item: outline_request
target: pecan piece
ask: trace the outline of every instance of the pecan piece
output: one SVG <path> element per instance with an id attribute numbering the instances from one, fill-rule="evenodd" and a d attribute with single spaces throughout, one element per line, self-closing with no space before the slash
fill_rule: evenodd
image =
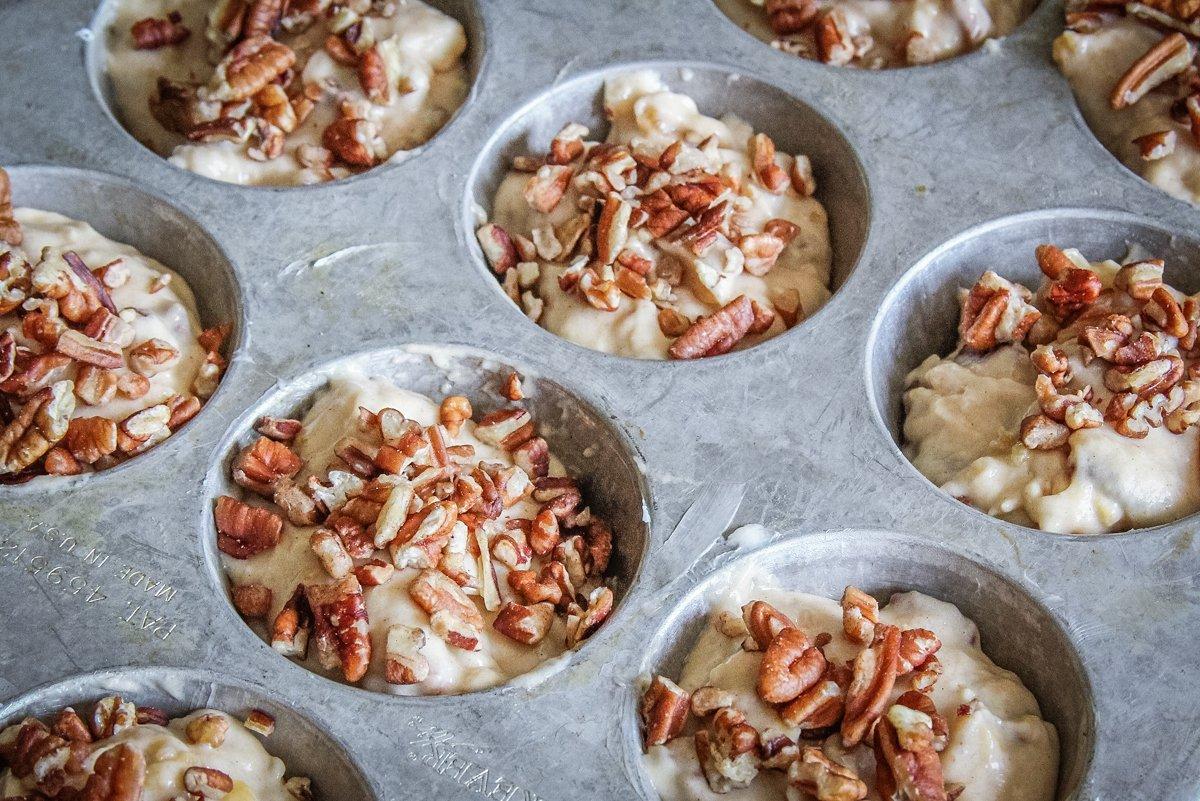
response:
<path id="1" fill-rule="evenodd" d="M 1154 88 L 1187 69 L 1191 64 L 1194 53 L 1192 46 L 1182 33 L 1174 32 L 1165 35 L 1132 64 L 1114 86 L 1110 99 L 1111 108 L 1118 110 L 1134 104 Z"/>
<path id="2" fill-rule="evenodd" d="M 182 24 L 182 15 L 178 12 L 172 12 L 165 18 L 158 18 L 150 17 L 139 20 L 132 25 L 131 30 L 135 49 L 144 50 L 152 50 L 179 44 L 186 40 L 192 31 Z"/>
<path id="3" fill-rule="evenodd" d="M 266 509 L 250 506 L 230 496 L 220 496 L 217 500 L 214 512 L 215 523 L 218 533 L 218 548 L 224 553 L 238 559 L 246 559 L 269 550 L 278 544 L 281 536 L 283 521 L 279 515 Z"/>
<path id="4" fill-rule="evenodd" d="M 986 271 L 964 299 L 960 320 L 959 335 L 964 349 L 979 353 L 985 353 L 1006 342 L 1021 342 L 1042 314 L 1028 302 L 1032 298 L 1027 289 L 1009 282 L 992 271 Z"/>
<path id="5" fill-rule="evenodd" d="M 217 66 L 209 83 L 197 90 L 202 99 L 210 101 L 237 102 L 249 99 L 293 66 L 296 54 L 288 47 L 266 36 L 256 36 L 244 39 L 231 50 Z"/>
<path id="6" fill-rule="evenodd" d="M 60 381 L 40 391 L 28 400 L 17 416 L 0 431 L 0 473 L 18 473 L 32 465 L 54 445 L 66 435 L 75 406 L 75 398 L 70 381 Z"/>
<path id="7" fill-rule="evenodd" d="M 781 193 L 789 186 L 790 180 L 786 171 L 775 162 L 776 147 L 774 142 L 766 133 L 756 133 L 750 139 L 748 145 L 748 153 L 755 176 L 768 191 L 776 194 Z"/>
<path id="8" fill-rule="evenodd" d="M 372 46 L 361 54 L 357 67 L 357 74 L 364 93 L 373 103 L 385 105 L 390 101 L 390 88 L 387 71 L 384 61 L 378 50 L 377 46 Z"/>
<path id="9" fill-rule="evenodd" d="M 818 801 L 859 801 L 865 797 L 868 791 L 867 786 L 852 769 L 830 759 L 818 747 L 806 747 L 788 769 L 788 782 L 790 786 L 807 793 Z"/>
<path id="10" fill-rule="evenodd" d="M 655 674 L 642 699 L 639 710 L 644 730 L 644 744 L 646 748 L 667 743 L 680 735 L 687 721 L 690 699 L 689 694 L 668 678 Z"/>
<path id="11" fill-rule="evenodd" d="M 355 577 L 350 575 L 331 584 L 305 585 L 305 592 L 313 619 L 314 628 L 319 648 L 326 649 L 330 647 L 334 649 L 346 682 L 355 683 L 364 676 L 369 666 L 372 648 L 369 633 L 368 615 L 361 586 Z"/>
<path id="12" fill-rule="evenodd" d="M 450 644 L 465 650 L 476 650 L 481 635 L 480 631 L 484 621 L 477 607 L 456 583 L 437 570 L 428 568 L 421 571 L 408 588 L 408 593 L 415 603 L 429 615 L 437 633 Z"/>
<path id="13" fill-rule="evenodd" d="M 79 797 L 80 801 L 141 801 L 145 781 L 146 769 L 145 759 L 142 753 L 123 743 L 104 751 L 95 761 L 92 771 Z"/>
<path id="14" fill-rule="evenodd" d="M 421 628 L 405 625 L 393 625 L 388 630 L 386 644 L 386 659 L 385 676 L 387 681 L 392 684 L 405 685 L 420 683 L 428 677 L 429 665 L 427 658 L 420 653 L 426 642 L 426 634 Z"/>
<path id="15" fill-rule="evenodd" d="M 824 655 L 803 632 L 795 628 L 786 628 L 779 633 L 766 648 L 759 666 L 756 688 L 759 696 L 767 703 L 788 703 L 817 683 L 825 672 L 826 662 Z"/>
<path id="16" fill-rule="evenodd" d="M 932 721 L 924 713 L 899 704 L 889 707 L 888 713 L 880 718 L 875 730 L 874 741 L 877 769 L 877 787 L 888 797 L 898 794 L 909 801 L 948 801 L 940 759 L 933 747 Z"/>
<path id="17" fill-rule="evenodd" d="M 116 451 L 118 430 L 116 422 L 102 417 L 79 417 L 71 420 L 63 441 L 67 449 L 76 460 L 85 464 L 93 464 Z"/>
<path id="18" fill-rule="evenodd" d="M 488 223 L 477 230 L 476 235 L 486 259 L 495 273 L 502 275 L 511 269 L 515 268 L 520 260 L 517 250 L 512 238 L 504 228 L 493 223 Z M 463 419 L 469 419 L 470 413 Z"/>
<path id="19" fill-rule="evenodd" d="M 322 137 L 322 144 L 344 163 L 353 167 L 371 167 L 375 165 L 376 159 L 374 144 L 377 134 L 375 126 L 367 120 L 341 117 L 329 125 L 325 130 Z"/>
<path id="20" fill-rule="evenodd" d="M 291 478 L 301 469 L 302 463 L 299 457 L 285 444 L 262 436 L 252 445 L 242 450 L 234 462 L 232 470 L 233 480 L 239 485 L 265 496 L 270 497 L 281 480 Z"/>
<path id="21" fill-rule="evenodd" d="M 818 12 L 817 4 L 812 0 L 766 0 L 765 8 L 771 28 L 778 36 L 787 36 L 803 32 L 814 21 Z"/>
<path id="22" fill-rule="evenodd" d="M 897 677 L 901 631 L 894 626 L 879 624 L 877 628 L 876 641 L 871 647 L 861 651 L 854 661 L 852 681 L 847 691 L 841 734 L 843 747 L 850 748 L 862 742 L 872 724 L 883 712 Z"/>
<path id="23" fill-rule="evenodd" d="M 717 711 L 711 720 L 709 729 L 700 729 L 695 736 L 695 748 L 705 779 L 715 793 L 725 793 L 733 789 L 748 786 L 758 774 L 758 754 L 759 732 L 747 723 L 743 713 L 730 706 Z"/>
<path id="24" fill-rule="evenodd" d="M 555 618 L 554 605 L 544 602 L 528 606 L 507 601 L 500 609 L 493 623 L 493 628 L 510 639 L 526 645 L 535 645 L 542 641 L 549 632 Z"/>
<path id="25" fill-rule="evenodd" d="M 875 598 L 853 586 L 846 586 L 841 601 L 843 629 L 845 633 L 852 641 L 864 644 L 872 642 L 878 618 L 879 606 Z"/>
<path id="26" fill-rule="evenodd" d="M 750 300 L 744 295 L 740 295 L 716 312 L 693 323 L 668 349 L 670 357 L 676 359 L 691 359 L 728 352 L 747 334 L 755 318 Z"/>
<path id="27" fill-rule="evenodd" d="M 760 600 L 756 600 L 748 603 L 742 607 L 743 620 L 750 639 L 746 645 L 748 651 L 751 643 L 759 650 L 766 649 L 784 629 L 797 629 L 794 622 L 786 615 L 769 603 Z"/>
<path id="28" fill-rule="evenodd" d="M 273 594 L 270 588 L 259 583 L 233 585 L 231 592 L 233 604 L 238 612 L 244 617 L 250 619 L 266 619 L 272 604 Z"/>

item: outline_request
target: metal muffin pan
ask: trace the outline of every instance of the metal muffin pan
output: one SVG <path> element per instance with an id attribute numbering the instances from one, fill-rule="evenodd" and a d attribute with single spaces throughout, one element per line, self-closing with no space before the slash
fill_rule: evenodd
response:
<path id="1" fill-rule="evenodd" d="M 687 507 L 723 483 L 747 488 L 736 523 L 764 522 L 789 542 L 764 550 L 761 560 L 799 589 L 833 592 L 852 577 L 876 592 L 915 586 L 959 604 L 981 627 L 987 652 L 1030 684 L 1063 740 L 1060 799 L 1195 799 L 1200 792 L 1200 754 L 1193 731 L 1200 716 L 1200 653 L 1193 632 L 1200 615 L 1200 554 L 1194 517 L 1153 529 L 1085 539 L 1046 534 L 983 516 L 938 491 L 912 469 L 895 444 L 900 379 L 916 358 L 949 345 L 953 287 L 986 268 L 1028 278 L 1033 245 L 1042 235 L 1115 253 L 1123 241 L 1146 238 L 1191 258 L 1199 213 L 1132 176 L 1094 140 L 1048 54 L 1063 8 L 1048 2 L 999 44 L 945 63 L 880 73 L 833 69 L 785 55 L 737 31 L 709 0 L 626 3 L 549 2 L 442 4 L 473 31 L 474 89 L 460 113 L 418 153 L 345 182 L 297 189 L 243 189 L 185 173 L 143 148 L 117 126 L 97 94 L 104 36 L 90 27 L 98 5 L 84 0 L 11 0 L 0 8 L 0 163 L 28 165 L 14 172 L 16 200 L 70 213 L 174 266 L 204 297 L 205 323 L 232 316 L 236 330 L 224 386 L 185 430 L 121 468 L 80 481 L 38 481 L 4 490 L 0 593 L 9 623 L 0 630 L 0 715 L 6 721 L 62 700 L 85 701 L 105 691 L 88 673 L 130 666 L 127 685 L 164 704 L 163 679 L 173 668 L 222 689 L 215 700 L 273 699 L 326 733 L 334 748 L 300 748 L 288 765 L 297 774 L 331 769 L 325 751 L 344 751 L 366 779 L 332 791 L 337 798 L 653 798 L 638 765 L 632 690 L 640 672 L 678 658 L 696 624 L 704 578 L 728 560 L 700 529 L 672 533 Z M 455 344 L 528 369 L 607 421 L 604 438 L 633 473 L 624 483 L 644 488 L 649 542 L 626 543 L 628 588 L 614 617 L 565 667 L 538 685 L 450 697 L 399 698 L 349 688 L 281 660 L 231 612 L 214 565 L 208 522 L 214 479 L 255 409 L 301 403 L 325 365 L 411 344 Z M 501 167 L 481 157 L 543 142 L 560 121 L 596 113 L 597 72 L 657 61 L 669 83 L 687 90 L 689 69 L 706 113 L 738 109 L 781 142 L 858 161 L 816 164 L 835 229 L 838 291 L 826 307 L 796 330 L 744 352 L 688 365 L 620 359 L 570 345 L 522 320 L 478 262 L 470 210 L 495 184 Z M 717 75 L 746 76 L 721 92 Z M 268 745 L 287 758 L 281 730 Z"/>

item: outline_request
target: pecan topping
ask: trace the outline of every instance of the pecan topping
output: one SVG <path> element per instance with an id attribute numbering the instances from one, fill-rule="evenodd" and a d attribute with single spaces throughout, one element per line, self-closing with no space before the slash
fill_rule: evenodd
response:
<path id="1" fill-rule="evenodd" d="M 493 623 L 493 628 L 510 639 L 526 645 L 536 645 L 548 634 L 555 617 L 555 610 L 552 604 L 543 602 L 528 606 L 507 602 L 500 609 Z"/>
<path id="2" fill-rule="evenodd" d="M 172 12 L 165 18 L 146 18 L 134 23 L 131 29 L 135 49 L 150 50 L 175 45 L 183 42 L 190 36 L 191 30 L 182 24 L 182 15 L 178 12 Z"/>
<path id="3" fill-rule="evenodd" d="M 139 801 L 142 797 L 146 771 L 145 759 L 142 753 L 123 743 L 102 752 L 94 764 L 92 774 L 88 779 L 79 797 L 81 801 Z"/>
<path id="4" fill-rule="evenodd" d="M 790 786 L 809 794 L 818 801 L 858 801 L 866 796 L 868 789 L 853 770 L 826 757 L 820 748 L 806 747 L 797 760 L 792 763 L 788 770 L 788 782 Z"/>
<path id="5" fill-rule="evenodd" d="M 18 415 L 0 431 L 0 473 L 18 473 L 32 465 L 66 435 L 75 406 L 75 399 L 70 381 L 63 381 L 41 390 L 29 399 Z"/>
<path id="6" fill-rule="evenodd" d="M 694 739 L 697 756 L 709 787 L 716 793 L 725 793 L 733 789 L 748 786 L 758 774 L 758 756 L 759 732 L 747 723 L 743 713 L 731 707 L 719 709 L 709 722 L 709 728 L 697 731 Z"/>
<path id="7" fill-rule="evenodd" d="M 273 548 L 280 540 L 283 522 L 280 516 L 266 509 L 250 506 L 229 496 L 222 496 L 217 499 L 215 510 L 215 521 L 218 534 L 218 547 L 222 552 L 239 559 L 245 559 Z"/>
<path id="8" fill-rule="evenodd" d="M 420 683 L 428 677 L 429 667 L 428 659 L 420 652 L 426 645 L 426 634 L 421 628 L 402 625 L 394 625 L 388 629 L 386 644 L 386 679 L 389 683 L 403 685 Z"/>
<path id="9" fill-rule="evenodd" d="M 881 624 L 876 626 L 876 641 L 871 647 L 861 651 L 854 661 L 852 681 L 847 691 L 844 716 L 841 728 L 842 743 L 847 749 L 861 742 L 874 722 L 883 713 L 889 696 L 897 678 L 901 632 L 897 627 Z"/>
<path id="10" fill-rule="evenodd" d="M 368 628 L 368 617 L 361 586 L 353 576 L 347 576 L 332 584 L 305 585 L 305 591 L 313 619 L 314 632 L 320 649 L 327 652 L 331 649 L 335 654 L 347 682 L 354 683 L 364 676 L 369 666 L 372 648 Z"/>
<path id="11" fill-rule="evenodd" d="M 864 644 L 871 643 L 874 637 L 875 626 L 878 622 L 879 605 L 876 599 L 856 587 L 846 586 L 841 600 L 843 629 L 847 637 L 856 642 Z"/>
<path id="12" fill-rule="evenodd" d="M 889 797 L 897 794 L 911 801 L 948 801 L 940 759 L 933 746 L 932 722 L 927 714 L 896 703 L 879 721 L 875 729 L 874 740 L 877 768 L 877 784 L 881 793 Z"/>
<path id="13" fill-rule="evenodd" d="M 1188 68 L 1192 61 L 1194 53 L 1192 46 L 1181 32 L 1173 32 L 1166 35 L 1134 62 L 1118 81 L 1113 90 L 1110 100 L 1111 107 L 1118 110 L 1136 103 L 1151 90 Z"/>
<path id="14" fill-rule="evenodd" d="M 233 603 L 238 612 L 244 617 L 251 619 L 266 619 L 272 604 L 273 595 L 270 588 L 260 584 L 252 584 L 233 585 L 231 592 Z"/>
<path id="15" fill-rule="evenodd" d="M 669 348 L 669 355 L 675 359 L 690 359 L 725 353 L 732 349 L 748 332 L 753 321 L 754 315 L 750 300 L 742 294 L 716 312 L 693 323 Z"/>
<path id="16" fill-rule="evenodd" d="M 750 639 L 747 643 L 747 648 L 752 642 L 757 649 L 766 649 L 780 633 L 787 629 L 797 629 L 795 623 L 786 615 L 769 603 L 759 600 L 755 600 L 742 607 L 743 620 Z"/>
<path id="17" fill-rule="evenodd" d="M 759 696 L 767 703 L 785 703 L 793 700 L 818 682 L 825 671 L 826 663 L 823 653 L 797 628 L 786 628 L 779 632 L 766 649 L 760 663 L 756 685 Z"/>
<path id="18" fill-rule="evenodd" d="M 208 101 L 236 102 L 249 99 L 293 66 L 296 54 L 288 47 L 265 36 L 256 36 L 244 39 L 231 50 L 218 65 L 209 83 L 199 89 L 200 96 Z"/>
<path id="19" fill-rule="evenodd" d="M 646 747 L 665 744 L 680 735 L 687 720 L 690 699 L 689 694 L 668 678 L 659 675 L 655 675 L 641 702 L 640 713 L 644 728 L 644 743 Z"/>
<path id="20" fill-rule="evenodd" d="M 1001 344 L 1009 342 L 1021 342 L 1042 314 L 1029 303 L 1032 297 L 1028 290 L 1007 281 L 993 272 L 987 271 L 964 298 L 959 329 L 960 339 L 964 349 L 984 354 Z"/>

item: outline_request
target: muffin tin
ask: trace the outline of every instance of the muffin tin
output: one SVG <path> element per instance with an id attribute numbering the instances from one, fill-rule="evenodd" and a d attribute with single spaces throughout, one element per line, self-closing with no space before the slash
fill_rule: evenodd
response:
<path id="1" fill-rule="evenodd" d="M 10 623 L 0 629 L 0 720 L 121 690 L 131 697 L 168 707 L 273 705 L 282 724 L 267 744 L 329 799 L 404 799 L 420 786 L 424 798 L 654 798 L 640 765 L 635 709 L 638 675 L 675 666 L 701 620 L 704 594 L 738 556 L 703 525 L 672 532 L 688 506 L 732 483 L 746 488 L 736 523 L 762 523 L 784 534 L 754 557 L 794 588 L 833 594 L 852 579 L 873 593 L 916 588 L 957 604 L 980 625 L 987 653 L 1031 687 L 1062 738 L 1059 798 L 1194 799 L 1200 792 L 1200 752 L 1190 746 L 1200 709 L 1200 654 L 1193 628 L 1200 616 L 1200 557 L 1195 517 L 1151 529 L 1082 539 L 1043 533 L 984 516 L 936 490 L 909 465 L 896 444 L 903 374 L 927 354 L 949 350 L 956 316 L 953 292 L 984 269 L 1029 278 L 1034 244 L 1050 240 L 1100 259 L 1134 240 L 1196 263 L 1198 210 L 1163 195 L 1121 167 L 1092 137 L 1048 55 L 1063 9 L 1045 3 L 1009 38 L 943 64 L 879 73 L 831 68 L 779 53 L 738 31 L 710 0 L 663 0 L 657 3 L 433 2 L 466 25 L 474 86 L 468 102 L 436 138 L 407 158 L 337 184 L 287 189 L 238 188 L 185 173 L 143 148 L 116 124 L 104 105 L 103 6 L 81 0 L 25 0 L 0 7 L 0 164 L 12 166 L 16 202 L 70 214 L 178 269 L 197 291 L 204 324 L 233 320 L 230 367 L 218 392 L 187 427 L 158 447 L 110 472 L 1 488 L 0 595 Z M 495 379 L 513 364 L 525 373 L 551 430 L 552 447 L 592 475 L 591 493 L 620 509 L 619 604 L 610 621 L 563 666 L 536 682 L 454 697 L 398 698 L 339 685 L 278 657 L 232 613 L 213 554 L 209 517 L 223 466 L 257 410 L 302 408 L 328 366 L 361 359 L 428 390 L 467 385 L 481 405 L 499 404 Z M 475 203 L 486 208 L 507 154 L 544 147 L 563 121 L 598 118 L 598 89 L 605 73 L 647 62 L 712 115 L 734 110 L 782 143 L 811 152 L 834 231 L 836 292 L 827 306 L 792 331 L 749 350 L 693 363 L 637 362 L 576 347 L 533 325 L 501 294 L 474 243 Z M 1183 261 L 1169 261 L 1168 278 L 1198 290 Z"/>

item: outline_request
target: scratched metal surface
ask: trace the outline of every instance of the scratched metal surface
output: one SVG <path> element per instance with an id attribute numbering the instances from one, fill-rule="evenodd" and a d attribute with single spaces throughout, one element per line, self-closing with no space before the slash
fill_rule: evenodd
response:
<path id="1" fill-rule="evenodd" d="M 101 694 L 109 686 L 141 688 L 152 699 L 275 705 L 307 747 L 283 752 L 331 798 L 652 798 L 637 763 L 633 681 L 642 670 L 671 665 L 701 615 L 704 592 L 733 558 L 688 530 L 666 539 L 688 506 L 717 483 L 742 482 L 748 488 L 736 522 L 760 522 L 787 534 L 755 559 L 799 588 L 833 592 L 850 578 L 878 591 L 915 586 L 959 604 L 981 623 L 986 649 L 1030 684 L 1064 737 L 1060 798 L 1196 798 L 1200 791 L 1200 650 L 1194 632 L 1200 613 L 1196 519 L 1118 536 L 1071 540 L 986 518 L 937 491 L 911 468 L 894 444 L 899 379 L 923 354 L 949 347 L 953 289 L 987 267 L 1027 275 L 1032 245 L 1047 238 L 1115 253 L 1132 238 L 1195 257 L 1197 210 L 1166 197 L 1124 170 L 1093 140 L 1048 55 L 1062 7 L 1049 2 L 998 47 L 939 65 L 878 74 L 831 69 L 779 54 L 734 28 L 709 0 L 436 2 L 467 23 L 476 77 L 471 99 L 443 133 L 410 159 L 343 183 L 293 190 L 248 189 L 215 183 L 174 169 L 115 126 L 92 84 L 104 54 L 86 43 L 97 3 L 80 0 L 10 0 L 0 5 L 0 163 L 31 165 L 14 171 L 17 200 L 79 216 L 179 268 L 203 296 L 205 322 L 234 318 L 236 352 L 222 389 L 185 431 L 119 470 L 82 481 L 4 488 L 0 542 L 0 720 Z M 332 683 L 274 656 L 231 612 L 212 563 L 206 477 L 228 454 L 248 410 L 292 397 L 314 369 L 345 356 L 412 343 L 462 343 L 531 368 L 596 410 L 596 437 L 626 455 L 598 468 L 642 471 L 650 519 L 649 550 L 637 575 L 638 547 L 621 571 L 628 589 L 613 620 L 562 669 L 537 687 L 422 700 L 385 697 Z M 562 122 L 594 114 L 598 70 L 642 60 L 659 61 L 672 84 L 691 91 L 674 64 L 692 64 L 695 93 L 708 113 L 735 108 L 783 143 L 814 148 L 822 193 L 834 213 L 840 289 L 824 310 L 794 331 L 752 350 L 696 364 L 636 363 L 572 347 L 524 320 L 485 273 L 471 235 L 468 210 L 495 183 L 495 160 L 527 132 L 539 146 Z"/>

